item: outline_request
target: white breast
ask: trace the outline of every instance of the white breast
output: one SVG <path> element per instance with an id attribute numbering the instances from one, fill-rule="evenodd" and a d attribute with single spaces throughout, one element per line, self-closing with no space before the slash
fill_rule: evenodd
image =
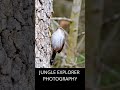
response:
<path id="1" fill-rule="evenodd" d="M 60 29 L 57 29 L 52 35 L 52 39 L 51 37 L 52 43 L 52 47 L 53 49 L 60 48 L 61 48 L 64 42 L 65 38 L 64 31 L 59 28 Z"/>

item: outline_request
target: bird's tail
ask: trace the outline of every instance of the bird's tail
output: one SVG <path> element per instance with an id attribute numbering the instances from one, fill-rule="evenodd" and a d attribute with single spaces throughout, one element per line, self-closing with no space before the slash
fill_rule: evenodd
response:
<path id="1" fill-rule="evenodd" d="M 54 64 L 54 60 L 56 55 L 56 52 L 53 51 L 50 61 L 50 64 L 53 65 Z"/>

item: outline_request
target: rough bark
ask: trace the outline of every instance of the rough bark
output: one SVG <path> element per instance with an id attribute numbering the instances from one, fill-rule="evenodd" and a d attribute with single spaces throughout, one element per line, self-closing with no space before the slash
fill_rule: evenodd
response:
<path id="1" fill-rule="evenodd" d="M 0 90 L 35 90 L 34 79 L 34 58 L 34 0 L 0 0 Z"/>
<path id="2" fill-rule="evenodd" d="M 51 49 L 51 43 L 49 33 L 50 19 L 52 11 L 52 0 L 45 0 L 47 1 L 41 0 L 35 0 L 35 56 L 36 54 L 35 59 L 35 67 L 38 68 L 48 68 L 50 67 L 50 63 Z"/>

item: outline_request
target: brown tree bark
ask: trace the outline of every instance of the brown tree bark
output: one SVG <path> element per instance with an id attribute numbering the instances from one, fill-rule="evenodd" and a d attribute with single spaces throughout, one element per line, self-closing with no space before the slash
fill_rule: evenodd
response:
<path id="1" fill-rule="evenodd" d="M 35 0 L 35 67 L 38 68 L 49 68 L 50 66 L 50 59 L 52 50 L 51 49 L 51 43 L 49 31 L 50 22 L 50 18 L 53 10 L 52 7 L 52 0 L 45 0 L 47 1 L 41 0 Z"/>
<path id="2" fill-rule="evenodd" d="M 0 0 L 0 90 L 35 90 L 34 79 L 34 58 L 35 60 L 34 53 L 34 1 L 30 0 Z"/>

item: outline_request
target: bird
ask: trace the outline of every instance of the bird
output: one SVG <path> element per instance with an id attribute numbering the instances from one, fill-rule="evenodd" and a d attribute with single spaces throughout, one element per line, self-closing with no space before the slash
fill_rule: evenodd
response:
<path id="1" fill-rule="evenodd" d="M 62 50 L 64 46 L 65 42 L 65 35 L 64 30 L 60 27 L 52 34 L 51 39 L 52 53 L 50 61 L 50 65 L 53 65 L 55 61 L 54 58 L 55 60 L 56 53 L 60 53 Z"/>

